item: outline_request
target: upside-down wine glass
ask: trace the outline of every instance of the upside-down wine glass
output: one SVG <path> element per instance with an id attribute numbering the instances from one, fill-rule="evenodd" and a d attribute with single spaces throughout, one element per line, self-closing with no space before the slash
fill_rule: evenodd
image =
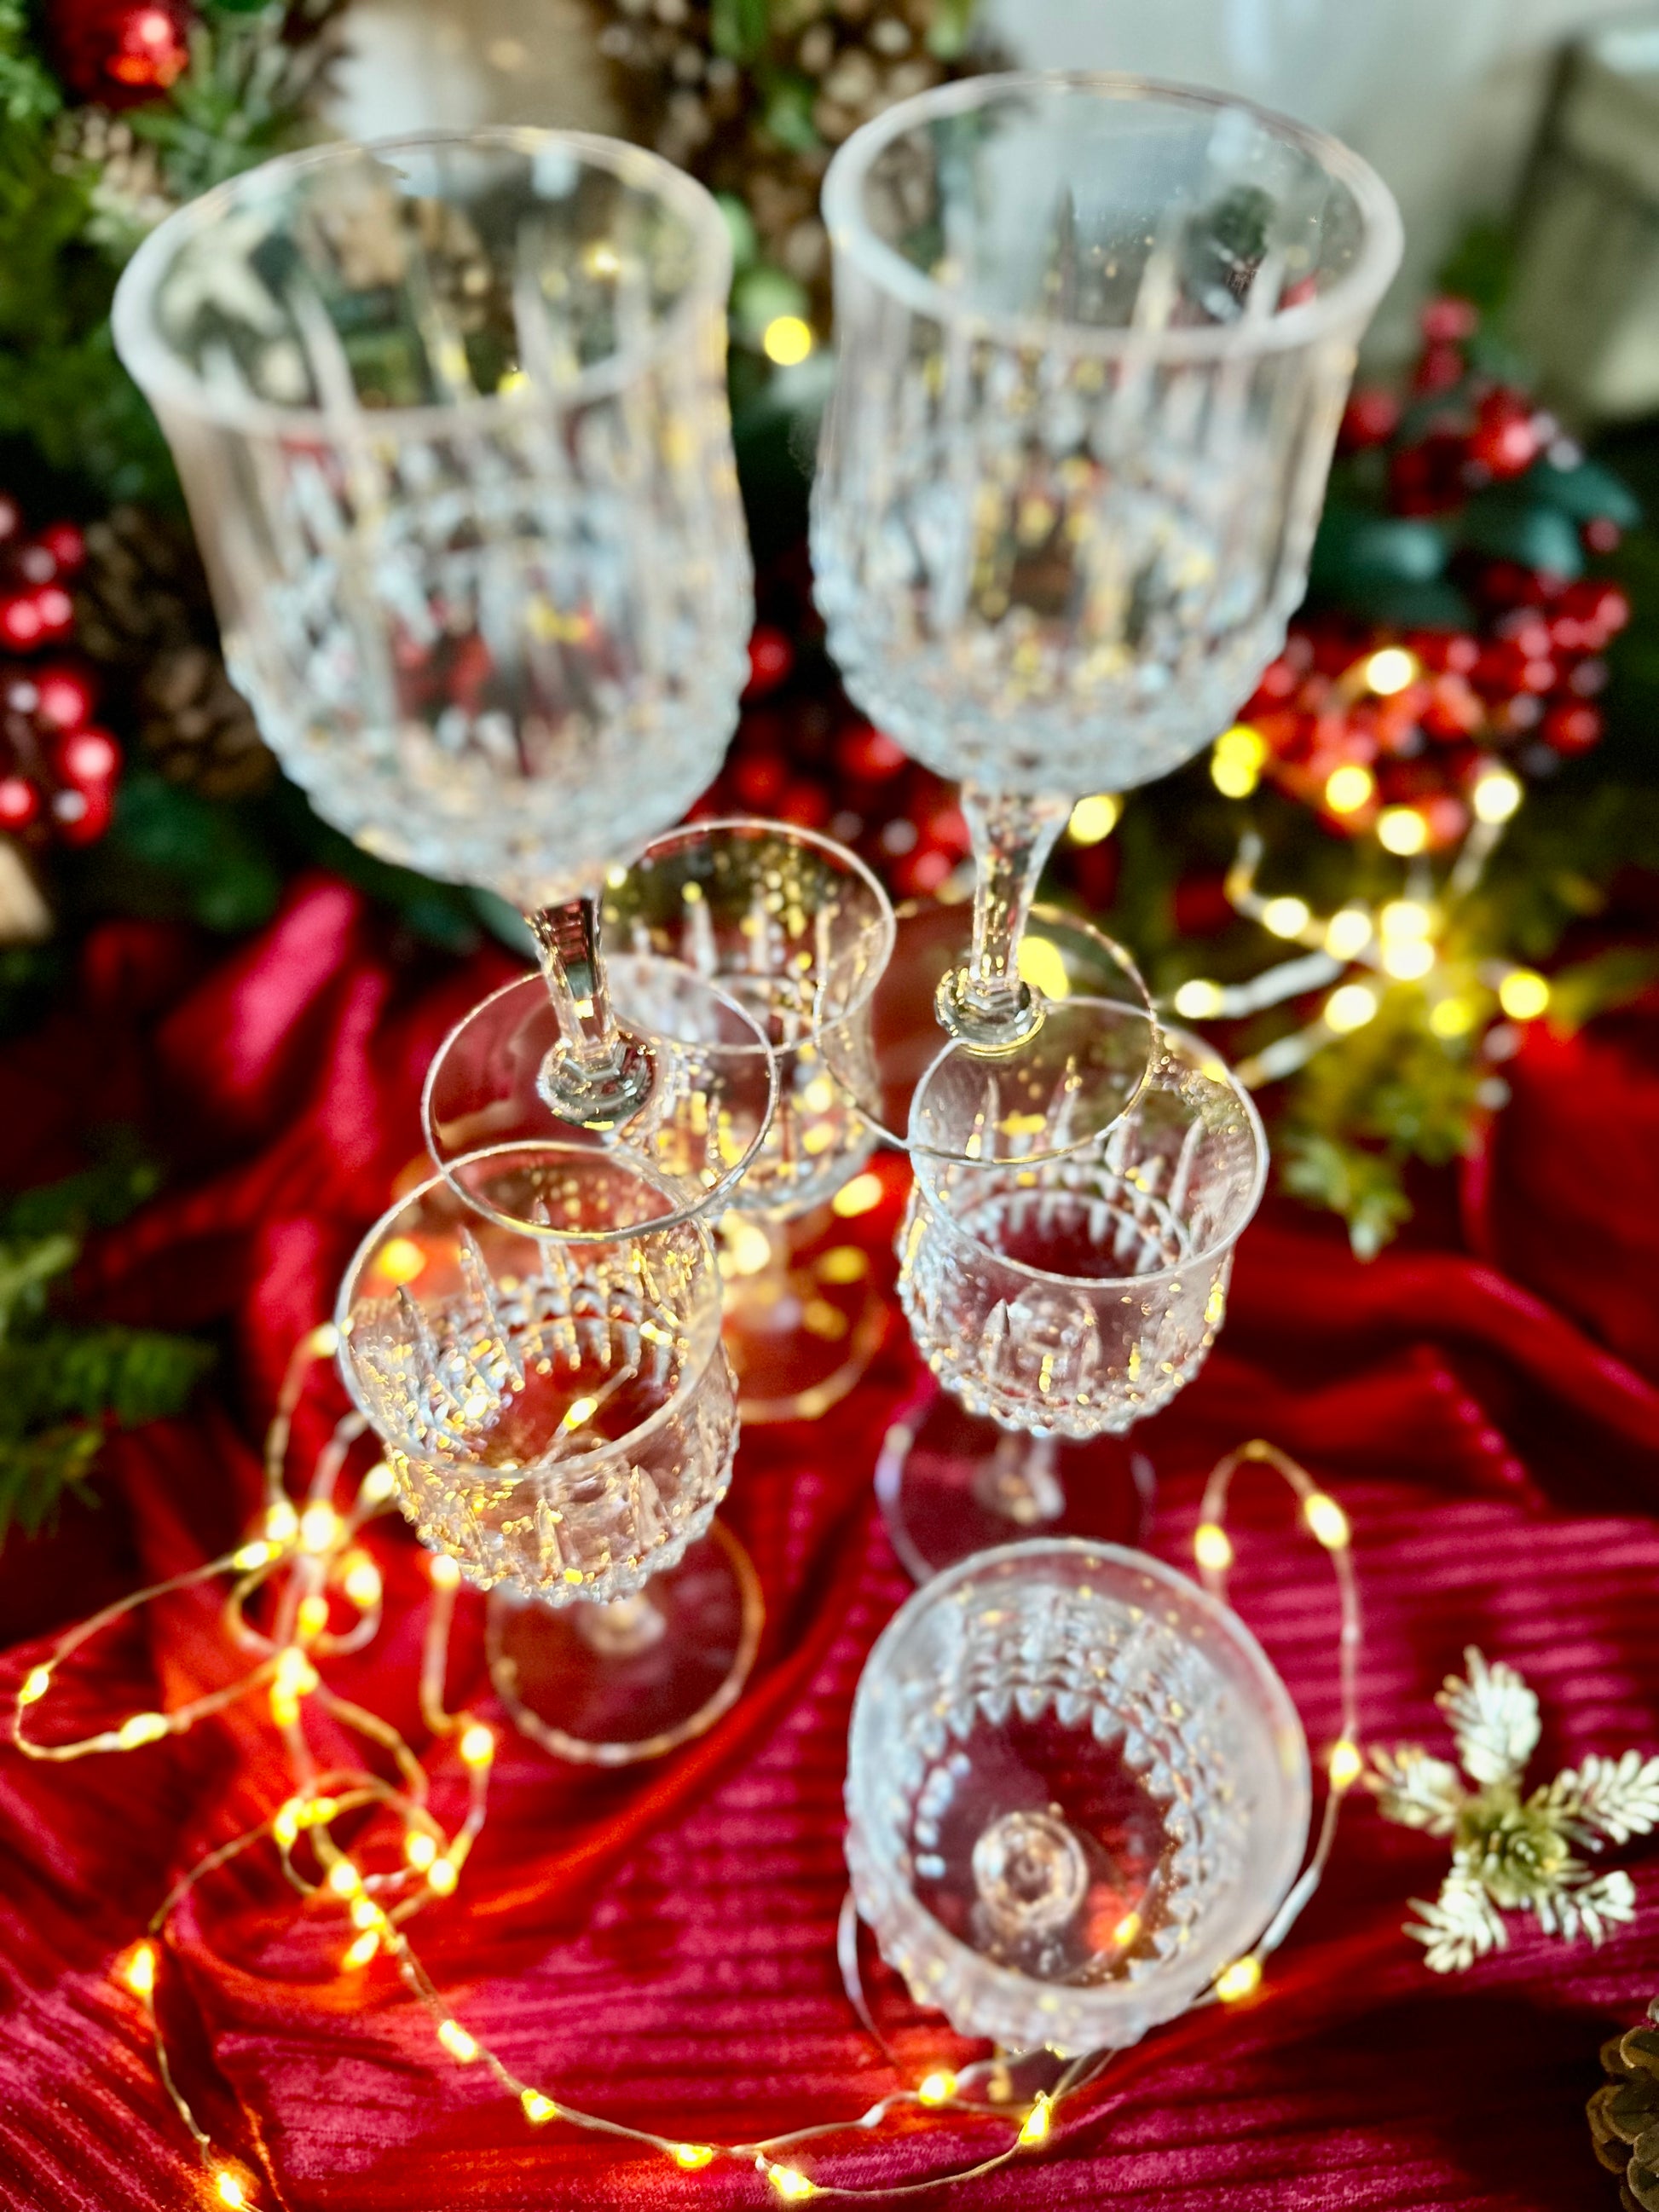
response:
<path id="1" fill-rule="evenodd" d="M 1157 1559 L 1116 1547 L 1043 1538 L 967 1559 L 911 1595 L 876 1642 L 855 1694 L 848 1748 L 847 1856 L 858 1911 L 920 2004 L 940 2007 L 960 2034 L 992 2037 L 1012 2055 L 1049 2051 L 1062 2058 L 1125 2047 L 1186 2008 L 1260 1941 L 1290 1894 L 1309 1827 L 1311 1793 L 1306 1738 L 1285 1687 L 1246 1627 L 1223 1602 Z"/>
<path id="2" fill-rule="evenodd" d="M 834 252 L 837 361 L 811 506 L 814 579 L 831 653 L 859 705 L 932 769 L 960 779 L 978 868 L 971 944 L 940 979 L 937 1017 L 963 1052 L 1016 1052 L 1047 1018 L 1067 1030 L 1072 1141 L 1099 1133 L 1126 1109 L 1117 1064 L 1099 1065 L 1073 1012 L 1048 1007 L 1019 975 L 1018 946 L 1042 866 L 1076 798 L 1142 783 L 1188 759 L 1225 725 L 1278 649 L 1298 599 L 1358 340 L 1399 260 L 1401 232 L 1392 198 L 1369 167 L 1333 139 L 1227 96 L 1111 75 L 984 75 L 894 106 L 851 137 L 830 166 L 823 203 Z M 889 1109 L 887 1133 L 904 1143 L 912 1131 Z"/>
<path id="3" fill-rule="evenodd" d="M 878 1490 L 897 1551 L 919 1579 L 973 1552 L 1034 1531 L 1088 1534 L 1121 1512 L 1121 1475 L 1099 1447 L 1155 1414 L 1198 1372 L 1223 1322 L 1234 1247 L 1261 1197 L 1268 1154 L 1256 1109 L 1210 1046 L 1168 1027 L 1154 1038 L 1146 1081 L 1129 1109 L 1092 1149 L 1036 1160 L 975 1163 L 945 1157 L 965 1147 L 983 1109 L 961 1058 L 946 1051 L 918 1088 L 913 1111 L 923 1144 L 901 1234 L 899 1295 L 917 1346 L 943 1394 L 926 1413 L 902 1419 L 889 1433 L 878 1471 Z M 1066 1001 L 1094 1024 L 1102 1051 L 1135 1068 L 1148 1062 L 1147 1015 L 1122 1003 L 1079 998 Z M 1051 1033 L 1045 1024 L 1025 1049 L 1040 1060 Z M 1042 1129 L 1032 1131 L 1034 1152 L 1051 1150 Z"/>
<path id="4" fill-rule="evenodd" d="M 384 1442 L 403 1509 L 425 1540 L 490 1596 L 487 1633 L 492 1678 L 516 1724 L 560 1757 L 613 1765 L 657 1754 L 707 1728 L 735 1698 L 756 1654 L 761 1605 L 752 1567 L 712 1519 L 729 1482 L 738 1426 L 733 1379 L 720 1343 L 721 1283 L 710 1237 L 697 1220 L 637 1230 L 664 1206 L 664 1194 L 636 1188 L 646 1171 L 628 1158 L 573 1144 L 498 1147 L 465 1158 L 394 1205 L 365 1238 L 343 1281 L 337 1307 L 342 1371 L 352 1397 Z M 533 1236 L 504 1224 L 533 1218 L 545 1225 Z"/>
<path id="5" fill-rule="evenodd" d="M 754 1092 L 708 1117 L 705 1088 L 679 1081 L 668 1049 L 617 1023 L 600 960 L 596 901 L 605 866 L 677 818 L 715 774 L 736 719 L 751 614 L 750 572 L 733 464 L 724 374 L 728 234 L 715 202 L 684 173 L 635 147 L 581 134 L 512 129 L 319 148 L 265 163 L 179 210 L 145 240 L 121 280 L 113 317 L 118 350 L 152 402 L 174 453 L 209 569 L 231 668 L 275 751 L 326 817 L 380 858 L 495 891 L 527 913 L 547 985 L 526 1032 L 521 1008 L 488 1000 L 445 1046 L 427 1094 L 430 1133 L 441 1166 L 484 1145 L 582 1129 L 650 1154 L 665 1218 L 719 1199 L 758 1143 L 763 1120 Z M 714 1000 L 701 1033 L 753 1041 L 744 1018 Z M 652 1140 L 678 1116 L 674 1146 Z"/>
<path id="6" fill-rule="evenodd" d="M 731 1198 L 720 1232 L 726 1285 L 726 1341 L 738 1374 L 744 1424 L 818 1416 L 857 1382 L 885 1333 L 887 1308 L 871 1281 L 867 1254 L 841 1235 L 827 1202 L 870 1160 L 878 1135 L 836 1068 L 868 1065 L 870 1001 L 893 952 L 895 915 L 882 887 L 857 856 L 830 838 L 784 823 L 740 818 L 696 823 L 653 841 L 631 868 L 611 872 L 603 910 L 617 1003 L 647 1029 L 697 1052 L 696 1036 L 681 1036 L 684 1016 L 700 1006 L 663 987 L 686 968 L 737 1001 L 763 1031 L 778 1069 L 778 1104 L 769 1131 Z M 712 1043 L 710 1052 L 737 1054 L 753 1048 Z"/>

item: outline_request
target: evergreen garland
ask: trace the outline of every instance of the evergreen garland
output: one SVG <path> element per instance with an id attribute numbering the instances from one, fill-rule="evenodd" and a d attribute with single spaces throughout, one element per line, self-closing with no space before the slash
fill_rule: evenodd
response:
<path id="1" fill-rule="evenodd" d="M 86 1500 L 100 1449 L 111 1424 L 126 1429 L 181 1410 L 214 1355 L 210 1347 L 186 1336 L 113 1324 L 76 1323 L 64 1315 L 63 1294 L 89 1229 L 112 1225 L 131 1212 L 156 1188 L 157 1172 L 129 1143 L 118 1142 L 100 1164 L 70 1178 L 21 1194 L 0 1208 L 0 1541 L 14 1525 L 29 1535 L 51 1524 L 67 1491 Z"/>

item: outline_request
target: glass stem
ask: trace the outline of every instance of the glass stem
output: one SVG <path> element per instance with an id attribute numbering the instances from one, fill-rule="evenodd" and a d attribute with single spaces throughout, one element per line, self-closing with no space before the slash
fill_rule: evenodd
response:
<path id="1" fill-rule="evenodd" d="M 976 871 L 972 946 L 966 965 L 942 979 L 937 1005 L 941 1024 L 965 1043 L 990 1050 L 1006 1048 L 1032 1035 L 1042 1018 L 1042 1005 L 1018 975 L 1018 951 L 1041 874 L 1057 836 L 1070 816 L 1071 802 L 1064 797 L 989 792 L 970 782 L 961 790 L 961 804 L 969 830 Z"/>
<path id="2" fill-rule="evenodd" d="M 559 1119 L 602 1131 L 630 1119 L 650 1091 L 651 1071 L 647 1054 L 620 1032 L 611 1007 L 600 945 L 599 901 L 595 896 L 581 895 L 532 910 L 527 917 L 562 1034 L 543 1063 L 537 1088 Z"/>
<path id="3" fill-rule="evenodd" d="M 617 1661 L 633 1657 L 652 1648 L 664 1636 L 665 1619 L 642 1593 L 636 1593 L 597 1603 L 583 1602 L 570 1608 L 570 1618 L 585 1643 L 599 1656 Z"/>
<path id="4" fill-rule="evenodd" d="M 1059 1441 L 1051 1436 L 1034 1437 L 1005 1431 L 1000 1435 L 992 1454 L 981 1465 L 975 1481 L 975 1496 L 983 1509 L 1023 1528 L 1033 1528 L 1058 1518 L 1065 1509 L 1065 1492 L 1059 1467 Z"/>

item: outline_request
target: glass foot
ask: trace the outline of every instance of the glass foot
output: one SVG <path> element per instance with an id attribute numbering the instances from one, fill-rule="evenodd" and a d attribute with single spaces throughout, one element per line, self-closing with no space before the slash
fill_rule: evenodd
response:
<path id="1" fill-rule="evenodd" d="M 777 1102 L 776 1062 L 760 1026 L 731 996 L 675 962 L 635 961 L 629 967 L 650 977 L 657 1006 L 672 1010 L 675 1032 L 668 1036 L 624 1017 L 618 1024 L 628 1069 L 642 1081 L 639 1103 L 616 1122 L 603 1115 L 580 1124 L 556 1105 L 556 1080 L 568 1041 L 543 976 L 536 973 L 497 991 L 471 1011 L 441 1046 L 428 1072 L 422 1103 L 432 1158 L 451 1183 L 502 1227 L 560 1237 L 567 1231 L 503 1210 L 499 1200 L 463 1188 L 457 1164 L 487 1148 L 583 1142 L 630 1158 L 649 1172 L 659 1188 L 660 1212 L 635 1225 L 643 1231 L 720 1209 L 760 1150 Z"/>
<path id="2" fill-rule="evenodd" d="M 1055 908 L 1033 907 L 1018 951 L 1024 1018 L 1007 1029 L 1000 1043 L 975 1045 L 952 1018 L 940 1025 L 968 953 L 972 915 L 964 905 L 920 901 L 897 909 L 895 951 L 872 991 L 869 1022 L 856 1033 L 828 1037 L 824 1057 L 870 1125 L 902 1150 L 981 1164 L 1054 1158 L 1093 1143 L 1124 1115 L 1146 1080 L 1158 1036 L 1148 988 L 1128 953 L 1082 918 Z M 971 1152 L 958 1151 L 914 1126 L 911 1108 L 924 1080 L 971 1092 L 978 1106 Z M 1147 1017 L 1145 1051 L 1127 1058 L 1086 1014 L 1072 1014 L 1066 1002 L 1075 998 L 1109 1000 L 1138 1008 Z M 1032 1133 L 1046 1121 L 1052 1137 L 1039 1143 Z M 1054 1111 L 1056 1095 L 1065 1097 L 1064 1115 Z"/>
<path id="3" fill-rule="evenodd" d="M 867 1253 L 844 1240 L 814 1242 L 792 1256 L 786 1245 L 787 1228 L 728 1214 L 719 1231 L 725 1295 L 722 1336 L 738 1382 L 741 1420 L 750 1425 L 817 1418 L 841 1401 L 863 1376 L 885 1336 L 890 1309 L 874 1286 Z"/>
<path id="4" fill-rule="evenodd" d="M 895 1419 L 884 1441 L 875 1475 L 877 1495 L 893 1546 L 906 1569 L 919 1583 L 972 1554 L 1029 1537 L 1069 1536 L 1137 1547 L 1142 1542 L 1153 1502 L 1155 1476 L 1150 1458 L 1123 1438 L 1109 1437 L 1079 1443 L 1012 1433 L 968 1412 L 929 1376 Z"/>
<path id="5" fill-rule="evenodd" d="M 486 1621 L 487 1656 L 492 1683 L 514 1724 L 555 1756 L 573 1762 L 616 1767 L 659 1757 L 708 1729 L 735 1702 L 754 1665 L 764 1612 L 758 1577 L 744 1547 L 717 1521 L 708 1536 L 691 1547 L 678 1566 L 653 1577 L 638 1595 L 605 1605 L 578 1601 L 555 1608 L 498 1588 L 489 1597 Z"/>

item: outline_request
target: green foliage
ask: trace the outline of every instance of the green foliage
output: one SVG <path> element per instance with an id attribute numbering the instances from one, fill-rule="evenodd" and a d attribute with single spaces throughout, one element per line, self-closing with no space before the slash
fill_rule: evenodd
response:
<path id="1" fill-rule="evenodd" d="M 187 918 L 210 930 L 234 933 L 258 927 L 275 913 L 283 880 L 255 819 L 245 810 L 210 801 L 193 792 L 171 784 L 151 769 L 130 769 L 119 787 L 114 824 L 106 838 L 86 860 L 83 902 L 90 906 L 117 904 L 123 912 Z"/>
<path id="2" fill-rule="evenodd" d="M 52 1295 L 62 1291 L 89 1228 L 114 1225 L 155 1190 L 158 1174 L 129 1139 L 116 1139 L 100 1163 L 77 1175 L 17 1195 L 0 1209 L 0 1541 L 13 1524 L 30 1534 L 50 1524 L 66 1491 L 85 1498 L 107 1424 L 130 1427 L 180 1410 L 212 1356 L 210 1348 L 186 1337 L 116 1325 L 76 1326 L 53 1311 Z"/>
<path id="3" fill-rule="evenodd" d="M 265 8 L 256 12 L 219 11 L 191 33 L 190 66 L 167 98 L 135 112 L 131 118 L 135 133 L 161 150 L 167 189 L 178 200 L 196 197 L 293 142 L 301 123 L 302 93 L 309 82 L 294 75 L 294 52 L 280 39 L 281 15 Z"/>
<path id="4" fill-rule="evenodd" d="M 1312 1206 L 1336 1212 L 1346 1221 L 1353 1249 L 1361 1258 L 1372 1258 L 1395 1235 L 1412 1212 L 1396 1161 L 1304 1126 L 1291 1127 L 1277 1148 L 1281 1181 L 1286 1189 Z"/>
<path id="5" fill-rule="evenodd" d="M 55 76 L 30 46 L 28 10 L 24 0 L 0 0 L 0 118 L 11 125 L 39 125 L 52 120 L 63 106 L 63 94 Z"/>
<path id="6" fill-rule="evenodd" d="M 148 407 L 116 358 L 107 320 L 115 283 L 140 230 L 99 205 L 100 177 L 94 164 L 75 159 L 64 92 L 39 45 L 34 20 L 22 0 L 0 0 L 0 436 L 27 439 L 56 473 L 83 483 L 97 500 L 167 502 L 178 497 L 171 460 Z M 220 8 L 193 34 L 190 67 L 165 96 L 130 112 L 125 120 L 159 155 L 161 187 L 175 201 L 191 197 L 300 137 L 318 70 L 305 42 L 310 24 L 278 7 L 233 14 Z"/>

